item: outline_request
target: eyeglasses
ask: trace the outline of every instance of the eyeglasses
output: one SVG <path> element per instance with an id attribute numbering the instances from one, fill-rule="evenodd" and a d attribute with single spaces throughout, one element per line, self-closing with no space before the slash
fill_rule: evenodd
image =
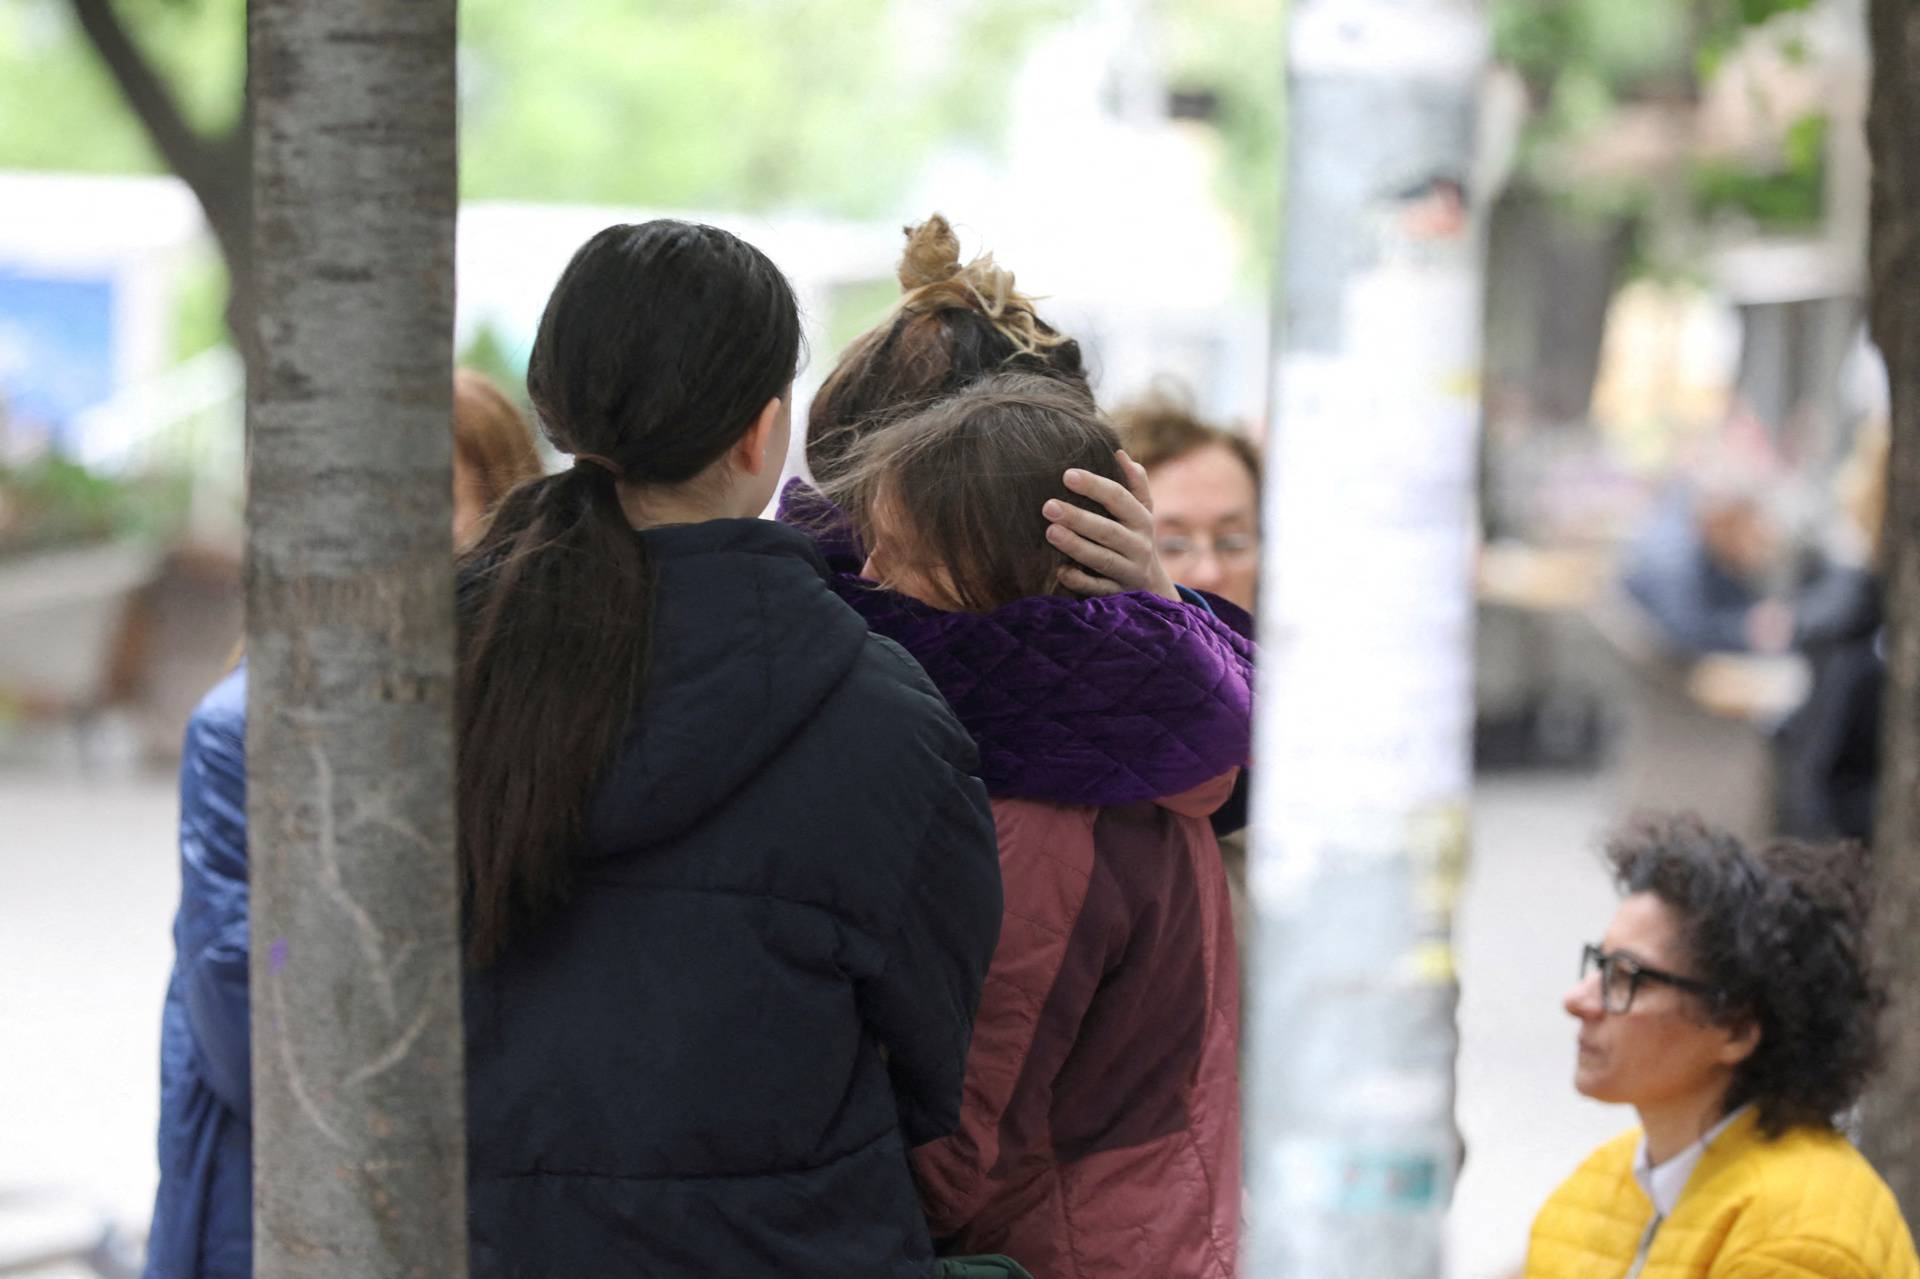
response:
<path id="1" fill-rule="evenodd" d="M 1215 558 L 1223 562 L 1243 561 L 1251 558 L 1258 552 L 1259 540 L 1255 534 L 1243 532 L 1231 532 L 1209 538 L 1175 534 L 1169 534 L 1158 539 L 1156 545 L 1161 560 L 1185 560 L 1197 557 L 1206 551 L 1211 551 Z"/>
<path id="2" fill-rule="evenodd" d="M 1598 945 L 1585 944 L 1582 951 L 1581 974 L 1582 980 L 1597 970 L 1601 977 L 1602 1006 L 1607 1013 L 1620 1014 L 1628 1012 L 1642 982 L 1649 981 L 1660 983 L 1697 995 L 1711 1003 L 1717 1002 L 1719 992 L 1710 985 L 1645 965 L 1626 955 L 1604 953 Z"/>

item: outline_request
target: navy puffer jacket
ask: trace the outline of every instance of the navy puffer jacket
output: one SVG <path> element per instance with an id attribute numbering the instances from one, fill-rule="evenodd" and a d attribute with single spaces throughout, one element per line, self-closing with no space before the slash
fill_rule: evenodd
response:
<path id="1" fill-rule="evenodd" d="M 644 532 L 659 575 L 650 672 L 639 714 L 589 806 L 589 829 L 570 903 L 467 982 L 472 1260 L 475 1277 L 926 1276 L 934 1263 L 905 1150 L 955 1126 L 973 1012 L 998 935 L 1001 901 L 995 834 L 970 740 L 916 664 L 831 594 L 824 566 L 801 535 L 769 522 L 737 519 Z"/>

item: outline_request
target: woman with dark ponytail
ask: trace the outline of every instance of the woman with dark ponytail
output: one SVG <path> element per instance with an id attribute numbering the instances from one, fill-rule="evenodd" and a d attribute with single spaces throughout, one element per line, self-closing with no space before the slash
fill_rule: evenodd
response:
<path id="1" fill-rule="evenodd" d="M 603 230 L 577 252 L 549 299 L 532 354 L 528 386 L 543 428 L 573 467 L 511 493 L 461 567 L 460 852 L 471 968 L 466 984 L 472 1269 L 476 1276 L 928 1276 L 935 1263 L 905 1151 L 954 1127 L 973 1013 L 1002 910 L 993 829 L 970 740 L 916 665 L 832 594 L 821 559 L 800 533 L 752 518 L 772 498 L 790 430 L 789 401 L 801 341 L 794 298 L 779 270 L 755 248 L 713 227 L 658 221 Z"/>

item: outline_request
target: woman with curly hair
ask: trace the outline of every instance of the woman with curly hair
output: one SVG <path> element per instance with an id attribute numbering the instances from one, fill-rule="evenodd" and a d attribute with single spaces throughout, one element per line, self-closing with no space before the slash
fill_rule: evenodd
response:
<path id="1" fill-rule="evenodd" d="M 1580 1025 L 1575 1086 L 1586 1097 L 1635 1106 L 1642 1126 L 1599 1148 L 1550 1198 L 1535 1221 L 1526 1275 L 1531 1279 L 1916 1279 L 1920 1273 L 1912 1239 L 1891 1191 L 1835 1126 L 1857 1099 L 1878 1059 L 1876 1021 L 1884 995 L 1865 952 L 1866 866 L 1861 848 L 1780 842 L 1756 851 L 1692 817 L 1645 821 L 1612 842 L 1608 857 L 1623 900 L 1602 943 L 1583 947 L 1581 979 L 1564 1001 Z"/>

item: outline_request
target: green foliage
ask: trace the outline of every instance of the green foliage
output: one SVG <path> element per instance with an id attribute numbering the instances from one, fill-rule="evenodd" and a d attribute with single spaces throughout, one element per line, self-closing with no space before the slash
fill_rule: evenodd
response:
<path id="1" fill-rule="evenodd" d="M 1603 86 L 1609 96 L 1619 97 L 1666 85 L 1684 76 L 1687 67 L 1689 33 L 1686 6 L 1673 0 L 1499 0 L 1489 9 L 1496 57 L 1522 74 L 1537 104 L 1553 101 L 1565 83 Z"/>
<path id="2" fill-rule="evenodd" d="M 516 400 L 524 399 L 519 390 L 524 381 L 527 361 L 525 350 L 515 356 L 497 328 L 490 324 L 482 324 L 456 359 L 456 365 L 475 370 L 487 376 Z"/>
<path id="3" fill-rule="evenodd" d="M 185 516 L 190 489 L 185 475 L 157 474 L 123 478 L 103 475 L 51 452 L 16 466 L 0 465 L 0 556 L 115 539 L 158 540 L 177 528 Z"/>
<path id="4" fill-rule="evenodd" d="M 1750 30 L 1763 26 L 1778 16 L 1812 9 L 1813 0 L 1704 0 L 1699 46 L 1696 52 L 1696 66 L 1701 79 L 1709 79 L 1716 73 L 1724 59 Z"/>
<path id="5" fill-rule="evenodd" d="M 227 282 L 224 264 L 215 253 L 209 251 L 197 256 L 184 270 L 172 301 L 173 317 L 170 329 L 174 360 L 185 360 L 227 341 L 225 313 L 227 298 Z"/>
<path id="6" fill-rule="evenodd" d="M 1728 52 L 1779 17 L 1811 8 L 1813 0 L 1495 0 L 1491 12 L 1497 57 L 1522 75 L 1535 109 L 1522 140 L 1520 179 L 1553 189 L 1555 173 L 1540 166 L 1542 158 L 1577 147 L 1609 124 L 1623 103 L 1648 98 L 1688 99 L 1717 72 Z M 1805 230 L 1819 225 L 1823 208 L 1825 119 L 1811 117 L 1792 126 L 1783 140 L 1781 163 L 1726 158 L 1695 162 L 1686 178 L 1692 213 L 1701 218 L 1745 217 L 1767 231 Z M 1569 208 L 1632 221 L 1650 216 L 1652 190 L 1646 183 L 1614 178 L 1604 185 L 1554 191 Z M 1808 57 L 1804 42 L 1785 32 L 1778 37 L 1786 57 Z"/>
<path id="7" fill-rule="evenodd" d="M 1804 11 L 1813 8 L 1813 0 L 1738 0 L 1737 9 L 1739 21 L 1748 26 L 1758 26 L 1781 14 Z"/>
<path id="8" fill-rule="evenodd" d="M 960 138 L 989 144 L 1005 125 L 1006 88 L 1020 52 L 1036 31 L 1076 7 L 1071 0 L 980 0 L 961 12 L 942 46 L 903 60 L 895 36 L 898 0 L 670 0 L 638 6 L 629 0 L 465 0 L 461 8 L 462 183 L 467 196 L 745 210 L 797 207 L 865 215 L 891 207 L 932 148 Z M 0 21 L 0 167 L 94 171 L 160 171 L 161 167 L 63 0 L 5 0 Z M 201 129 L 224 129 L 237 117 L 244 67 L 244 0 L 119 0 L 119 11 Z"/>
<path id="9" fill-rule="evenodd" d="M 164 169 L 78 25 L 66 0 L 8 0 L 0 6 L 0 133 L 0 167 L 91 172 L 158 172 Z M 136 39 L 174 86 L 184 114 L 195 127 L 213 131 L 230 127 L 237 115 L 244 64 L 244 0 L 201 0 L 189 5 L 161 0 L 119 0 Z"/>
<path id="10" fill-rule="evenodd" d="M 1810 114 L 1795 121 L 1786 132 L 1783 148 L 1783 164 L 1777 170 L 1757 170 L 1723 160 L 1700 164 L 1692 176 L 1691 192 L 1695 210 L 1703 217 L 1734 215 L 1749 217 L 1761 230 L 1782 232 L 1805 231 L 1818 227 L 1824 214 L 1825 162 L 1828 121 L 1824 114 Z"/>

